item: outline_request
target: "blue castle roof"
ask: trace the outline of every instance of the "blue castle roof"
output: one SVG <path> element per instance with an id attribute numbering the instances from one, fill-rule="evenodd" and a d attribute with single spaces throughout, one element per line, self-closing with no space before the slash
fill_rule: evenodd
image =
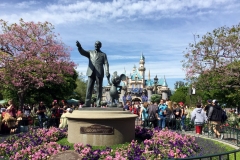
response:
<path id="1" fill-rule="evenodd" d="M 162 78 L 158 80 L 158 84 L 156 85 L 160 86 L 164 86 L 167 87 L 168 86 L 165 78 L 166 77 Z M 148 80 L 145 80 L 145 86 L 154 86 L 154 80 L 150 80 L 152 79 Z"/>
<path id="2" fill-rule="evenodd" d="M 138 80 L 142 80 L 143 78 L 137 70 L 135 70 L 135 72 L 131 74 L 131 80 L 134 81 L 135 81 L 135 77 L 138 77 Z"/>

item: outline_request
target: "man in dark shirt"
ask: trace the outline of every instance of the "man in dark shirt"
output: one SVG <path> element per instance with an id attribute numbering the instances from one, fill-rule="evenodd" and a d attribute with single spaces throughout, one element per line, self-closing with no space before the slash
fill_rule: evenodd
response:
<path id="1" fill-rule="evenodd" d="M 175 101 L 173 104 L 173 112 L 175 115 L 176 120 L 177 119 L 181 119 L 181 109 L 177 104 Z"/>
<path id="2" fill-rule="evenodd" d="M 220 132 L 220 128 L 222 116 L 222 108 L 218 105 L 218 101 L 217 100 L 213 100 L 212 102 L 212 106 L 209 109 L 208 116 L 207 114 L 209 122 L 211 126 L 212 127 L 215 134 L 216 138 L 219 138 L 223 139 L 223 133 L 221 136 Z"/>
<path id="3" fill-rule="evenodd" d="M 158 109 L 157 102 L 155 102 L 155 103 L 148 106 L 148 110 L 149 122 L 149 126 L 152 127 L 152 124 L 155 129 L 158 125 L 158 120 L 160 120 L 159 116 L 158 115 Z M 150 120 L 150 116 L 152 115 L 156 117 L 152 120 Z"/>
<path id="4" fill-rule="evenodd" d="M 180 128 L 181 120 L 182 110 L 181 109 L 176 102 L 173 102 L 173 113 L 175 116 L 175 120 L 172 120 L 171 124 L 173 129 L 180 129 L 179 126 Z"/>
<path id="5" fill-rule="evenodd" d="M 210 98 L 208 101 L 207 99 L 207 104 L 205 108 L 204 109 L 206 113 L 207 116 L 209 111 L 209 110 L 212 105 L 212 100 Z"/>
<path id="6" fill-rule="evenodd" d="M 39 103 L 39 106 L 37 112 L 39 122 L 40 128 L 43 128 L 43 121 L 45 118 L 46 107 L 44 105 L 42 101 Z"/>

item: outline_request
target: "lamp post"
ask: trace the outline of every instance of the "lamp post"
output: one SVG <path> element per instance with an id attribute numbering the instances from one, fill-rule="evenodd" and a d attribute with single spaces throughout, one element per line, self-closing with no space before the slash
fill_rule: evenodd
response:
<path id="1" fill-rule="evenodd" d="M 190 102 L 189 106 L 191 106 L 192 95 L 195 95 L 196 93 L 196 88 L 194 84 L 193 84 L 189 86 L 189 90 Z"/>
<path id="2" fill-rule="evenodd" d="M 154 83 L 155 91 L 155 95 L 157 92 L 157 85 L 158 81 L 157 74 L 154 79 Z"/>

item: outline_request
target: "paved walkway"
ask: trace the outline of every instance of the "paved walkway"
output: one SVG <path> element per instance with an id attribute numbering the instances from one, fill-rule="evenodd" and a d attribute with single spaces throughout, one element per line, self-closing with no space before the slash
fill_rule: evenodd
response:
<path id="1" fill-rule="evenodd" d="M 215 138 L 211 136 L 205 135 L 200 135 L 195 133 L 191 131 L 187 131 L 185 132 L 180 132 L 183 134 L 191 135 L 192 136 L 199 137 L 212 140 L 215 141 L 217 141 L 228 145 L 236 149 L 240 149 L 240 148 L 232 143 L 232 141 L 231 141 L 226 138 L 222 139 L 218 138 Z"/>

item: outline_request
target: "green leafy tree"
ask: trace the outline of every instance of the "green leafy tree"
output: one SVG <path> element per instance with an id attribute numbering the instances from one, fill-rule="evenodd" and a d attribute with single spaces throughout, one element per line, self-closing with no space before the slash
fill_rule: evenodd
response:
<path id="1" fill-rule="evenodd" d="M 183 60 L 183 67 L 186 72 L 186 78 L 190 83 L 195 85 L 197 90 L 201 90 L 204 96 L 204 100 L 208 95 L 210 99 L 211 98 L 218 99 L 219 101 L 231 103 L 240 103 L 239 91 L 240 83 L 240 60 L 239 62 L 240 54 L 240 24 L 230 27 L 222 27 L 215 29 L 210 33 L 210 32 L 199 38 L 199 36 L 195 36 L 194 43 L 189 44 L 189 48 L 186 49 L 185 56 L 185 60 Z"/>
<path id="2" fill-rule="evenodd" d="M 186 102 L 186 98 L 188 95 L 188 87 L 187 87 L 181 86 L 183 87 L 178 88 L 170 98 L 171 101 L 176 102 L 184 102 L 185 103 Z"/>
<path id="3" fill-rule="evenodd" d="M 30 90 L 26 93 L 27 97 L 26 102 L 32 104 L 40 101 L 44 101 L 46 104 L 50 104 L 54 99 L 59 100 L 64 100 L 72 98 L 72 96 L 74 92 L 74 90 L 77 86 L 76 82 L 78 75 L 76 71 L 75 71 L 73 75 L 69 75 L 69 74 L 64 75 L 64 80 L 61 84 L 51 83 L 52 82 L 45 83 L 44 87 L 37 89 L 38 88 L 34 88 Z"/>
<path id="4" fill-rule="evenodd" d="M 81 101 L 81 102 L 85 101 L 86 93 L 87 83 L 85 79 L 84 81 L 84 77 L 82 73 L 81 72 L 76 81 L 77 88 L 76 86 L 76 89 L 74 90 L 75 96 L 74 94 L 75 99 L 77 99 Z"/>
<path id="5" fill-rule="evenodd" d="M 33 87 L 28 89 L 26 93 L 25 103 L 31 104 L 35 104 L 39 102 L 39 101 L 43 101 L 47 104 L 50 105 L 53 99 L 55 99 L 59 100 L 73 98 L 70 96 L 72 96 L 77 85 L 76 82 L 78 76 L 76 71 L 73 75 L 64 75 L 64 81 L 60 84 L 53 83 L 49 82 L 47 82 L 43 85 L 45 86 L 40 88 L 35 88 Z M 4 99 L 12 99 L 16 102 L 18 102 L 18 99 L 17 90 L 11 90 L 11 88 L 7 88 L 2 90 L 1 89 Z"/>
<path id="6" fill-rule="evenodd" d="M 185 83 L 182 81 L 176 81 L 174 85 L 174 89 L 177 89 L 184 86 L 187 86 L 187 83 Z"/>
<path id="7" fill-rule="evenodd" d="M 162 97 L 158 94 L 153 94 L 151 97 L 151 102 L 155 103 L 159 103 L 161 98 Z"/>

